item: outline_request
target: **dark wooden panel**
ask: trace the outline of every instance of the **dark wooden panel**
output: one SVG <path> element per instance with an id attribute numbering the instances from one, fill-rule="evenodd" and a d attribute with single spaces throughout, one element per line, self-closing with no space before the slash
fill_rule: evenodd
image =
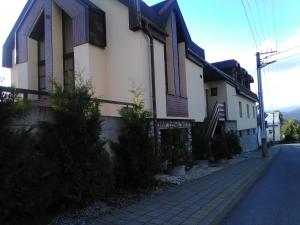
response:
<path id="1" fill-rule="evenodd" d="M 139 29 L 140 29 L 141 23 L 141 13 L 140 4 L 140 0 L 129 0 L 129 26 L 131 30 L 136 31 Z"/>
<path id="2" fill-rule="evenodd" d="M 188 112 L 188 99 L 183 97 L 171 95 L 167 94 L 166 99 L 167 97 L 167 116 L 178 117 L 188 117 L 189 113 Z"/>
<path id="3" fill-rule="evenodd" d="M 177 96 L 180 96 L 180 80 L 179 63 L 179 56 L 178 47 L 177 32 L 176 19 L 174 14 L 172 14 L 172 39 L 173 57 L 174 72 L 175 88 L 175 92 Z"/>

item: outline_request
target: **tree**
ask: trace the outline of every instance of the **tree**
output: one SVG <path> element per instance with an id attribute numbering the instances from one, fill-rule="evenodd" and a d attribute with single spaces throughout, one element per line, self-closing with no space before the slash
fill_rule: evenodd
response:
<path id="1" fill-rule="evenodd" d="M 295 119 L 291 119 L 286 122 L 284 130 L 284 138 L 285 142 L 291 142 L 300 141 L 300 126 L 299 122 Z"/>
<path id="2" fill-rule="evenodd" d="M 122 108 L 119 113 L 122 117 L 124 122 L 119 139 L 119 143 L 111 143 L 112 149 L 115 154 L 115 168 L 114 168 L 116 179 L 116 186 L 125 189 L 135 189 L 140 187 L 145 188 L 153 183 L 153 177 L 156 171 L 156 162 L 154 152 L 153 138 L 150 134 L 151 128 L 151 113 L 144 109 L 144 102 L 141 96 L 141 89 L 131 90 L 134 97 L 134 102 L 135 106 L 132 108 Z"/>

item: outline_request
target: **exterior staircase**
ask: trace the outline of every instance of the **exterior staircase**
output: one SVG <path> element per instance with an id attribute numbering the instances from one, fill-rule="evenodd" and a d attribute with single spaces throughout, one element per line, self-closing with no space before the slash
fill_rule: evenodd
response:
<path id="1" fill-rule="evenodd" d="M 223 103 L 216 102 L 210 115 L 208 119 L 206 124 L 206 128 L 203 136 L 209 140 L 213 137 L 217 126 L 219 121 L 225 121 L 226 119 L 226 104 L 225 102 Z"/>

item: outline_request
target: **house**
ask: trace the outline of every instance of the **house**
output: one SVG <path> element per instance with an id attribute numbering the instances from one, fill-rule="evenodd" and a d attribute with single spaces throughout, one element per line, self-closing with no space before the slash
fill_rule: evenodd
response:
<path id="1" fill-rule="evenodd" d="M 167 133 L 167 129 L 178 129 L 178 138 L 191 150 L 192 127 L 205 122 L 212 126 L 210 130 L 214 133 L 216 126 L 211 117 L 215 100 L 226 103 L 223 108 L 226 112 L 226 118 L 223 122 L 226 130 L 233 129 L 239 131 L 242 140 L 246 142 L 251 137 L 255 135 L 256 123 L 250 114 L 257 98 L 255 94 L 250 91 L 251 76 L 243 69 L 236 65 L 226 68 L 219 64 L 210 64 L 205 59 L 205 51 L 193 42 L 190 35 L 176 0 L 169 0 L 150 6 L 139 0 L 28 0 L 26 5 L 3 46 L 3 67 L 11 68 L 12 82 L 16 87 L 27 89 L 52 92 L 53 86 L 52 81 L 54 80 L 66 89 L 74 83 L 74 78 L 78 72 L 86 80 L 90 81 L 95 93 L 95 97 L 105 99 L 107 103 L 118 102 L 132 103 L 131 88 L 138 87 L 142 89 L 145 102 L 145 107 L 153 112 L 153 126 L 154 135 L 158 145 Z M 102 105 L 101 112 L 105 122 L 103 130 L 107 139 L 116 140 L 121 123 L 118 111 L 121 106 L 106 103 Z M 229 69 L 237 69 L 234 73 L 230 73 Z M 245 145 L 249 149 L 253 149 L 254 145 L 250 147 Z M 216 121 L 222 121 L 219 116 Z"/>
<path id="2" fill-rule="evenodd" d="M 204 71 L 204 76 L 208 113 L 211 114 L 217 102 L 223 104 L 223 108 L 225 108 L 225 112 L 216 126 L 222 126 L 226 133 L 231 130 L 236 131 L 240 138 L 241 145 L 244 151 L 250 151 L 258 148 L 257 135 L 257 114 L 256 109 L 257 95 L 251 91 L 250 84 L 254 82 L 253 77 L 242 67 L 240 65 L 238 61 L 232 59 L 214 63 L 206 67 Z"/>
<path id="3" fill-rule="evenodd" d="M 275 111 L 267 113 L 266 122 L 267 120 L 267 130 L 266 128 L 267 136 L 267 142 L 280 142 L 282 139 L 282 134 L 280 112 L 278 111 Z"/>

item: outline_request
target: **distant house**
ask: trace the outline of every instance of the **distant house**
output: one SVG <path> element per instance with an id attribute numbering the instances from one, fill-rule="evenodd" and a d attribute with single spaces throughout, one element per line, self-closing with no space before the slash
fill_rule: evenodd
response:
<path id="1" fill-rule="evenodd" d="M 275 112 L 271 112 L 267 113 L 267 119 L 266 117 L 267 125 L 268 125 L 266 130 L 267 134 L 267 142 L 278 142 L 282 140 L 282 128 L 281 123 L 280 112 L 278 111 L 273 111 Z"/>
<path id="2" fill-rule="evenodd" d="M 206 96 L 208 108 L 208 113 L 211 113 L 216 102 L 225 103 L 225 118 L 219 122 L 218 126 L 223 126 L 226 132 L 232 130 L 236 131 L 240 138 L 240 141 L 244 151 L 250 151 L 258 148 L 257 135 L 257 120 L 256 103 L 258 99 L 256 94 L 251 91 L 250 84 L 254 82 L 252 77 L 245 69 L 241 67 L 238 61 L 232 59 L 214 63 L 210 66 L 206 67 L 204 74 L 205 87 L 206 91 Z"/>
<path id="3" fill-rule="evenodd" d="M 257 125 L 256 118 L 255 104 L 257 97 L 250 89 L 250 84 L 254 80 L 234 59 L 210 65 L 205 59 L 205 51 L 193 42 L 186 25 L 178 4 L 176 0 L 163 1 L 153 6 L 149 6 L 140 0 L 29 0 L 3 46 L 3 67 L 11 68 L 12 82 L 16 87 L 20 88 L 51 92 L 53 88 L 52 81 L 55 80 L 66 89 L 74 83 L 74 77 L 76 73 L 80 73 L 84 79 L 91 81 L 95 96 L 109 101 L 131 103 L 133 98 L 130 92 L 134 85 L 142 89 L 146 108 L 153 112 L 153 125 L 158 144 L 167 134 L 166 129 L 178 129 L 178 137 L 191 150 L 192 136 L 192 128 L 200 124 L 208 124 L 208 134 L 211 138 L 216 132 L 234 130 L 239 134 L 245 151 L 256 149 L 255 138 Z M 121 124 L 118 112 L 119 106 L 111 104 L 103 104 L 101 110 L 102 115 L 105 122 L 103 131 L 108 139 L 116 140 L 119 128 Z"/>

